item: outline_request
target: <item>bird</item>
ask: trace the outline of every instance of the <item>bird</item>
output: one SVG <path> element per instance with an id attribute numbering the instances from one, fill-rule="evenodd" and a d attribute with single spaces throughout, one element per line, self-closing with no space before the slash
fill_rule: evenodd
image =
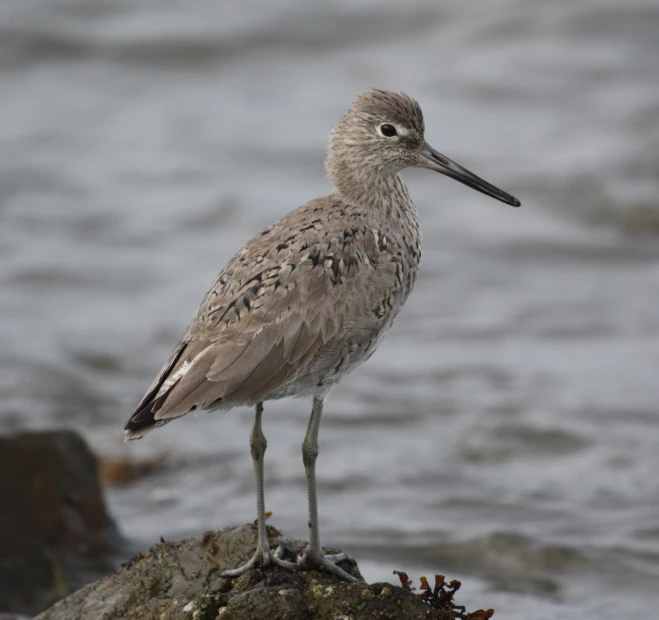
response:
<path id="1" fill-rule="evenodd" d="M 196 410 L 227 410 L 237 406 L 252 406 L 256 412 L 249 442 L 257 490 L 257 548 L 249 562 L 221 574 L 234 579 L 253 568 L 278 565 L 288 569 L 322 569 L 350 583 L 358 580 L 338 564 L 355 561 L 346 554 L 324 555 L 320 541 L 315 471 L 320 422 L 327 393 L 347 374 L 372 356 L 414 288 L 421 259 L 421 230 L 417 209 L 399 172 L 412 166 L 434 170 L 513 207 L 520 207 L 520 201 L 435 150 L 426 142 L 423 113 L 418 102 L 407 94 L 373 88 L 358 95 L 331 132 L 325 166 L 333 191 L 296 209 L 252 238 L 231 258 L 207 292 L 187 329 L 124 427 L 126 441 L 142 438 L 153 430 Z M 265 402 L 288 397 L 308 397 L 313 405 L 301 449 L 307 484 L 309 543 L 293 562 L 285 560 L 285 542 L 271 552 L 265 526 L 264 459 L 267 443 L 261 425 Z"/>

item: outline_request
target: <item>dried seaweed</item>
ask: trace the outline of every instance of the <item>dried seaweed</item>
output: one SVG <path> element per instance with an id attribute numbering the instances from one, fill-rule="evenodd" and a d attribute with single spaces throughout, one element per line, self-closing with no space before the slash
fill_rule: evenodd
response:
<path id="1" fill-rule="evenodd" d="M 420 577 L 420 591 L 417 595 L 422 601 L 429 605 L 432 609 L 452 613 L 453 617 L 459 620 L 490 620 L 494 614 L 494 609 L 484 610 L 479 610 L 472 612 L 466 612 L 465 606 L 457 605 L 453 598 L 455 594 L 461 587 L 461 582 L 457 580 L 453 580 L 447 583 L 444 575 L 435 575 L 435 584 L 432 588 L 425 576 Z M 403 589 L 411 592 L 417 589 L 412 586 L 413 582 L 405 572 L 395 570 L 392 572 L 398 576 Z"/>

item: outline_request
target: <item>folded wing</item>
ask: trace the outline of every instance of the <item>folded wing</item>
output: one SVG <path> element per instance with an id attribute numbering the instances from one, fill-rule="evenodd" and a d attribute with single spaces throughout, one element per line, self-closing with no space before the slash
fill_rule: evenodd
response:
<path id="1" fill-rule="evenodd" d="M 241 404 L 250 405 L 263 401 L 274 391 L 303 374 L 310 361 L 324 348 L 339 340 L 346 323 L 361 314 L 368 302 L 366 287 L 372 263 L 355 245 L 360 239 L 351 237 L 349 243 L 334 245 L 318 231 L 309 230 L 302 252 L 282 242 L 276 245 L 267 242 L 265 233 L 253 240 L 228 264 L 205 297 L 195 317 L 169 359 L 125 426 L 127 439 L 136 439 L 164 423 L 195 410 L 230 407 Z"/>

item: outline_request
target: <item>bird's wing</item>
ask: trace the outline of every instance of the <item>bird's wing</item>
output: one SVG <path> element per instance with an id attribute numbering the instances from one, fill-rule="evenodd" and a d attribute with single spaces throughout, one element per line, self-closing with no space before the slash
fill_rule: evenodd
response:
<path id="1" fill-rule="evenodd" d="M 294 226 L 285 218 L 250 241 L 227 265 L 208 292 L 180 342 L 126 425 L 127 434 L 197 409 L 261 402 L 276 389 L 298 376 L 320 349 L 338 338 L 347 322 L 362 315 L 369 303 L 368 284 L 374 272 L 377 247 L 377 233 L 365 226 L 353 226 L 346 230 L 332 230 L 324 220 L 322 225 L 310 215 L 306 224 L 300 225 L 299 216 Z"/>

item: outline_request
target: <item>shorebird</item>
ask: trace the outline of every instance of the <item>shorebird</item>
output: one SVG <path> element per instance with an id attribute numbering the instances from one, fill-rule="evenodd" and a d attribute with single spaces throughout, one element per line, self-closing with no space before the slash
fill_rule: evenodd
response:
<path id="1" fill-rule="evenodd" d="M 255 566 L 279 565 L 288 568 L 323 568 L 350 582 L 357 580 L 337 564 L 353 559 L 346 555 L 324 556 L 319 534 L 315 473 L 319 427 L 326 394 L 341 378 L 371 356 L 403 306 L 415 283 L 421 256 L 421 236 L 417 210 L 399 173 L 407 167 L 421 167 L 436 171 L 516 208 L 520 201 L 477 176 L 430 147 L 424 137 L 424 122 L 420 104 L 405 94 L 375 89 L 359 95 L 331 132 L 325 170 L 334 187 L 332 194 L 309 201 L 251 239 L 225 266 L 202 301 L 192 321 L 125 426 L 125 440 L 138 439 L 169 422 L 196 410 L 226 410 L 243 404 L 256 407 L 250 442 L 257 492 L 257 550 L 245 565 L 223 572 L 224 577 L 237 577 Z M 302 448 L 308 495 L 309 546 L 293 563 L 285 560 L 283 542 L 274 553 L 270 550 L 265 526 L 264 459 L 267 443 L 261 428 L 264 401 L 288 397 L 311 397 L 313 406 Z"/>

